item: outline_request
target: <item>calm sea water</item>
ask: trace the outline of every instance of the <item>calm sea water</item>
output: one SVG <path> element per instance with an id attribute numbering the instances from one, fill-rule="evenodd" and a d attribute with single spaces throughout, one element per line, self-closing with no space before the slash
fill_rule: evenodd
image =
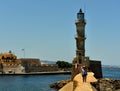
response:
<path id="1" fill-rule="evenodd" d="M 103 74 L 103 78 L 108 78 L 119 79 L 120 81 L 120 68 L 107 68 L 103 67 L 102 70 Z"/>
<path id="2" fill-rule="evenodd" d="M 61 74 L 63 75 L 37 75 L 21 76 L 0 76 L 0 91 L 56 91 L 55 89 L 51 89 L 49 86 L 49 84 L 51 84 L 58 81 L 70 78 L 70 75 L 65 75 Z"/>
<path id="3" fill-rule="evenodd" d="M 60 75 L 37 75 L 21 76 L 0 76 L 0 91 L 56 91 L 55 89 L 51 89 L 49 86 L 49 84 L 51 84 L 58 81 L 66 79 L 68 79 L 72 76 L 68 75 L 64 75 L 62 74 Z M 120 68 L 103 68 L 103 76 L 104 78 L 108 77 L 109 78 L 120 79 Z"/>

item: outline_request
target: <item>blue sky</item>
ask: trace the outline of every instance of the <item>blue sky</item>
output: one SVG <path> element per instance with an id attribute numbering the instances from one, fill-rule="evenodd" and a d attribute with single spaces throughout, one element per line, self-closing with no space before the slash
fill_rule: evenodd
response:
<path id="1" fill-rule="evenodd" d="M 64 0 L 0 0 L 0 35 L 0 52 L 8 52 L 10 49 L 14 53 L 20 58 L 24 57 L 24 52 L 20 49 L 25 49 L 25 57 L 32 58 L 39 58 L 42 60 L 50 60 L 54 61 L 61 60 L 72 62 L 73 58 L 75 55 L 76 46 L 75 42 L 76 43 L 74 38 L 76 33 L 76 27 L 75 25 L 76 15 L 81 7 L 85 13 L 85 18 L 87 23 L 86 26 L 86 34 L 87 38 L 86 43 L 86 56 L 90 56 L 90 59 L 97 60 L 101 60 L 102 64 L 115 65 L 120 65 L 120 40 L 119 42 L 120 36 L 119 37 L 120 31 L 120 10 L 119 12 L 120 5 L 120 1 L 118 0 Z"/>

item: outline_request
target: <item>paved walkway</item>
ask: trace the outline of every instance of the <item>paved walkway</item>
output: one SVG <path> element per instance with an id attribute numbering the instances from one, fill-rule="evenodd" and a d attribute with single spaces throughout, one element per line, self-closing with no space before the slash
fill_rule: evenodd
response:
<path id="1" fill-rule="evenodd" d="M 82 79 L 82 75 L 80 74 L 76 75 L 74 79 L 73 78 L 73 81 L 70 82 L 71 83 L 69 83 L 59 90 L 59 91 L 89 91 L 93 91 L 92 87 L 90 83 L 91 82 L 95 82 L 98 80 L 94 77 L 94 73 L 90 72 L 88 72 L 87 78 L 87 82 L 85 83 L 83 83 Z M 76 85 L 74 89 L 74 90 L 73 89 L 74 86 L 73 87 L 73 82 L 74 81 L 76 83 L 74 85 Z"/>

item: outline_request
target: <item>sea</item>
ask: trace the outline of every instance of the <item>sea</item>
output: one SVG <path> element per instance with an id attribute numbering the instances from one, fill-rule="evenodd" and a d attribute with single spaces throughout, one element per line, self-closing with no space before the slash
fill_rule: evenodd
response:
<path id="1" fill-rule="evenodd" d="M 0 75 L 0 91 L 58 91 L 55 89 L 50 88 L 50 86 L 49 85 L 58 81 L 66 79 L 70 79 L 71 75 L 65 74 L 60 74 L 58 75 L 26 75 L 6 76 L 8 75 L 4 76 Z M 118 79 L 120 80 L 120 68 L 108 67 L 102 67 L 103 77 L 103 78 L 107 78 Z"/>

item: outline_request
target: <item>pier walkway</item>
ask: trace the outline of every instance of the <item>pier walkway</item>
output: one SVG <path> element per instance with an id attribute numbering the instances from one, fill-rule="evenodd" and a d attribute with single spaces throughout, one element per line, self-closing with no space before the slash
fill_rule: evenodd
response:
<path id="1" fill-rule="evenodd" d="M 58 91 L 96 91 L 95 89 L 93 90 L 93 88 L 90 83 L 91 82 L 95 82 L 98 80 L 94 77 L 94 73 L 92 72 L 88 72 L 87 78 L 87 82 L 85 83 L 83 83 L 82 79 L 82 75 L 80 73 L 74 77 L 76 78 L 72 79 L 74 80 L 72 81 L 67 84 L 62 88 Z M 74 84 L 73 85 L 73 83 L 74 83 Z"/>

